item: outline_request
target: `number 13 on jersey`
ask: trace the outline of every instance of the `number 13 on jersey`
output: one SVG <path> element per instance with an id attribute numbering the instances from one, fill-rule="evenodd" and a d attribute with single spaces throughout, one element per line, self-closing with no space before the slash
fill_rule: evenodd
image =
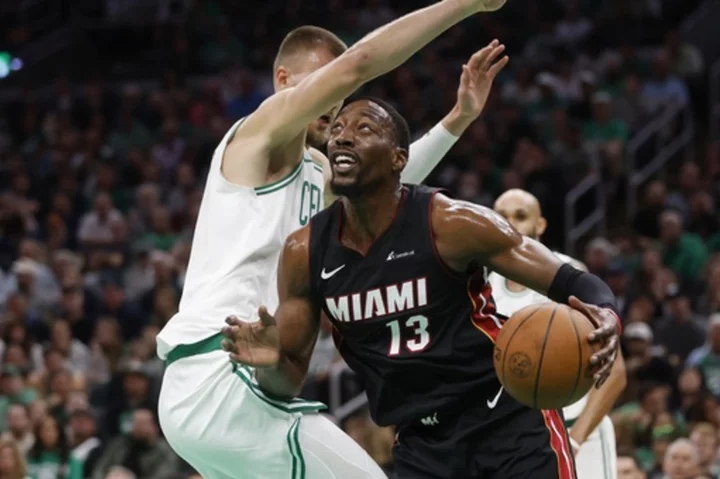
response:
<path id="1" fill-rule="evenodd" d="M 398 355 L 403 347 L 411 353 L 421 352 L 429 346 L 431 338 L 428 330 L 429 324 L 429 320 L 426 316 L 420 315 L 415 315 L 410 317 L 391 321 L 385 325 L 390 329 L 391 339 L 388 355 L 393 356 Z"/>

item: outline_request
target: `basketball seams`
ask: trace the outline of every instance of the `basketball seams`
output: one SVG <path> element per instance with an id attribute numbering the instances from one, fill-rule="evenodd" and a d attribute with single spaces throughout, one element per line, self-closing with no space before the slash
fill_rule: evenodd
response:
<path id="1" fill-rule="evenodd" d="M 580 378 L 582 373 L 583 359 L 583 351 L 582 344 L 579 332 L 574 320 L 573 319 L 574 310 L 570 309 L 569 314 L 565 316 L 569 319 L 571 324 L 577 340 L 578 350 L 578 367 L 574 386 L 573 387 L 568 398 L 566 400 L 568 403 L 573 397 L 576 392 L 580 382 Z"/>
<path id="2" fill-rule="evenodd" d="M 521 321 L 512 333 L 507 342 L 505 349 L 502 353 L 502 363 L 501 361 L 502 369 L 502 378 L 504 381 L 505 375 L 506 357 L 507 351 L 510 347 L 512 343 L 514 337 L 523 325 L 526 322 L 537 312 L 545 305 L 539 305 L 525 317 Z"/>
<path id="3" fill-rule="evenodd" d="M 550 316 L 543 341 L 537 368 L 533 397 L 533 407 L 537 407 L 537 398 L 539 391 L 540 378 L 542 370 L 543 361 L 547 344 L 556 312 L 557 312 L 558 304 L 555 304 L 552 312 Z"/>

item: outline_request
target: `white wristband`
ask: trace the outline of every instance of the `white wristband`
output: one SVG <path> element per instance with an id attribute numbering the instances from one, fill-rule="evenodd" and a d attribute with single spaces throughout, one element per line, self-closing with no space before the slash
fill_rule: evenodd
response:
<path id="1" fill-rule="evenodd" d="M 401 179 L 403 183 L 418 184 L 425 180 L 428 176 L 457 141 L 460 138 L 452 135 L 440 122 L 422 137 L 414 142 L 410 145 L 409 158 L 406 166 L 401 175 Z"/>
<path id="2" fill-rule="evenodd" d="M 568 436 L 570 444 L 574 451 L 579 451 L 581 446 L 576 440 L 569 436 Z"/>

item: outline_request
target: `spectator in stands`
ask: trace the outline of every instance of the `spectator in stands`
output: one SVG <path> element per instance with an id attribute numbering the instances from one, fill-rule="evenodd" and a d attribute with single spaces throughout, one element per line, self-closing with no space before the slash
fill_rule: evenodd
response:
<path id="1" fill-rule="evenodd" d="M 63 477 L 71 475 L 73 471 L 68 445 L 64 433 L 57 420 L 51 416 L 47 416 L 38 423 L 35 431 L 36 441 L 28 456 L 28 466 L 29 472 L 32 477 L 43 478 L 48 477 Z"/>
<path id="2" fill-rule="evenodd" d="M 690 203 L 693 196 L 698 192 L 702 190 L 700 169 L 697 163 L 693 162 L 684 162 L 679 173 L 679 189 L 674 192 L 669 194 L 667 198 L 667 204 L 668 208 L 674 209 L 680 212 L 685 218 L 689 218 L 690 208 Z"/>
<path id="3" fill-rule="evenodd" d="M 91 357 L 88 347 L 78 340 L 73 338 L 70 324 L 65 319 L 56 319 L 51 326 L 50 341 L 49 348 L 63 355 L 66 361 L 65 367 L 72 373 L 86 375 L 89 369 Z"/>
<path id="4" fill-rule="evenodd" d="M 154 410 L 145 408 L 141 408 L 134 411 L 132 418 L 132 426 L 129 432 L 116 438 L 109 443 L 96 464 L 92 479 L 105 479 L 106 475 L 114 466 L 120 466 L 135 474 L 138 478 L 149 479 L 161 479 L 172 478 L 179 472 L 180 466 L 179 460 L 165 440 L 161 438 Z"/>
<path id="5" fill-rule="evenodd" d="M 645 472 L 641 469 L 638 461 L 632 452 L 628 451 L 618 450 L 617 455 L 617 479 L 647 479 Z"/>
<path id="6" fill-rule="evenodd" d="M 699 278 L 708 257 L 708 251 L 701 238 L 696 234 L 685 232 L 681 214 L 674 210 L 667 210 L 659 217 L 660 233 L 660 239 L 663 251 L 663 264 L 673 270 L 682 281 L 693 281 Z"/>
<path id="7" fill-rule="evenodd" d="M 623 337 L 627 350 L 626 361 L 629 383 L 640 384 L 644 382 L 651 381 L 670 387 L 673 383 L 674 379 L 673 369 L 666 359 L 653 351 L 652 347 L 654 336 L 651 328 L 645 322 L 635 322 L 627 325 L 623 333 Z"/>
<path id="8" fill-rule="evenodd" d="M 642 95 L 642 81 L 639 76 L 635 74 L 626 76 L 622 89 L 616 97 L 614 107 L 617 117 L 623 121 L 627 126 L 630 133 L 637 132 L 648 120 L 650 113 L 646 100 Z"/>
<path id="9" fill-rule="evenodd" d="M 659 238 L 660 232 L 660 225 L 659 220 L 660 216 L 667 206 L 666 197 L 666 187 L 661 181 L 654 181 L 645 186 L 644 202 L 642 206 L 637 212 L 633 220 L 633 228 L 640 241 L 642 246 L 646 247 Z"/>
<path id="10" fill-rule="evenodd" d="M 701 372 L 711 393 L 717 398 L 720 398 L 720 313 L 716 313 L 710 316 L 708 324 L 707 341 L 705 345 L 697 349 L 690 354 L 688 358 L 687 365 L 693 367 L 697 367 Z"/>
<path id="11" fill-rule="evenodd" d="M 718 447 L 719 443 L 718 436 L 718 428 L 714 423 L 698 423 L 693 426 L 690 432 L 689 439 L 694 445 L 698 453 L 698 461 L 700 473 L 709 475 L 711 477 L 717 477 L 720 472 L 720 464 L 718 464 Z"/>
<path id="12" fill-rule="evenodd" d="M 84 247 L 89 248 L 105 245 L 112 242 L 114 238 L 112 229 L 112 225 L 117 221 L 121 219 L 122 215 L 118 210 L 114 209 L 111 197 L 106 192 L 99 192 L 95 198 L 93 211 L 86 213 L 81 220 L 78 232 L 78 239 Z"/>
<path id="13" fill-rule="evenodd" d="M 5 423 L 7 416 L 8 410 L 12 404 L 19 404 L 25 406 L 30 405 L 38 396 L 37 391 L 25 385 L 25 379 L 20 371 L 16 368 L 12 366 L 4 366 L 0 377 L 0 421 L 2 421 L 0 429 L 5 430 Z"/>
<path id="14" fill-rule="evenodd" d="M 15 442 L 8 439 L 2 439 L 0 442 L 0 477 L 11 479 L 27 479 L 26 466 L 24 455 Z"/>
<path id="15" fill-rule="evenodd" d="M 146 365 L 136 359 L 128 360 L 122 369 L 114 384 L 109 384 L 109 397 L 106 404 L 108 408 L 105 431 L 110 434 L 127 433 L 132 429 L 134 413 L 140 409 L 156 410 L 156 405 L 152 393 L 151 376 Z"/>
<path id="16" fill-rule="evenodd" d="M 72 448 L 71 455 L 74 462 L 81 473 L 82 478 L 92 477 L 95 465 L 103 450 L 103 446 L 101 441 L 97 436 L 97 421 L 92 411 L 87 406 L 74 410 L 71 414 L 69 424 L 69 435 Z"/>
<path id="17" fill-rule="evenodd" d="M 676 367 L 683 365 L 691 352 L 704 344 L 705 340 L 705 318 L 698 317 L 692 312 L 689 294 L 678 285 L 673 284 L 667 296 L 669 315 L 660 322 L 657 327 L 657 343 L 665 348 L 670 364 Z"/>
<path id="18" fill-rule="evenodd" d="M 698 452 L 693 443 L 686 439 L 676 439 L 668 448 L 663 463 L 663 470 L 666 479 L 693 479 L 699 472 L 699 457 Z"/>
<path id="19" fill-rule="evenodd" d="M 661 50 L 654 56 L 653 67 L 653 77 L 646 82 L 642 91 L 642 96 L 647 100 L 650 111 L 655 112 L 671 104 L 686 105 L 689 101 L 689 93 L 683 80 L 673 74 L 670 70 L 670 61 L 667 51 Z"/>
<path id="20" fill-rule="evenodd" d="M 664 45 L 668 54 L 671 70 L 675 74 L 683 78 L 694 77 L 701 73 L 704 69 L 704 61 L 699 49 L 690 43 L 682 41 L 680 37 L 680 33 L 678 29 L 672 29 L 665 34 L 665 41 Z"/>
<path id="21" fill-rule="evenodd" d="M 13 404 L 8 407 L 7 412 L 7 418 L 6 423 L 9 430 L 0 437 L 1 441 L 14 441 L 24 458 L 34 446 L 35 438 L 26 406 L 19 404 Z M 3 477 L 1 473 L 0 477 Z"/>

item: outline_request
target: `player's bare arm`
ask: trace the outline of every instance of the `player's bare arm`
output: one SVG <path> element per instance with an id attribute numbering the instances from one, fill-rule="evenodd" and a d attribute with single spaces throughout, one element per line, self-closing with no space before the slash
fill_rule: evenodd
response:
<path id="1" fill-rule="evenodd" d="M 618 318 L 615 312 L 615 297 L 605 283 L 594 275 L 582 272 L 562 262 L 553 253 L 540 243 L 517 232 L 502 216 L 488 208 L 462 201 L 452 200 L 439 194 L 434 197 L 431 220 L 438 254 L 451 269 L 463 273 L 486 267 L 509 279 L 539 292 L 558 302 L 566 303 L 589 318 L 597 328 L 589 337 L 590 342 L 603 342 L 603 348 L 591 357 L 591 362 L 599 367 L 595 377 L 599 388 L 608 377 L 618 349 Z"/>
<path id="2" fill-rule="evenodd" d="M 278 269 L 278 278 L 279 306 L 274 315 L 270 315 L 263 306 L 259 311 L 259 321 L 252 323 L 245 323 L 234 317 L 227 318 L 228 325 L 222 330 L 227 339 L 223 340 L 223 349 L 230 353 L 231 360 L 244 364 L 256 367 L 256 378 L 261 388 L 268 393 L 280 397 L 292 398 L 299 392 L 305 379 L 313 350 L 318 336 L 320 321 L 320 309 L 310 298 L 310 278 L 308 262 L 309 246 L 309 228 L 305 227 L 293 233 L 286 241 Z"/>
<path id="3" fill-rule="evenodd" d="M 621 351 L 618 351 L 617 356 L 612 366 L 607 380 L 598 388 L 594 388 L 589 392 L 587 403 L 582 411 L 575 421 L 570 432 L 571 442 L 576 453 L 592 432 L 595 431 L 605 416 L 610 414 L 618 398 L 626 386 L 627 380 L 624 360 Z"/>
<path id="4" fill-rule="evenodd" d="M 303 143 L 306 125 L 325 114 L 365 83 L 397 67 L 436 37 L 460 21 L 478 12 L 496 10 L 504 4 L 506 0 L 445 0 L 433 5 L 406 15 L 366 36 L 333 61 L 308 76 L 295 87 L 279 92 L 268 99 L 240 125 L 233 139 L 234 144 L 242 143 L 244 155 L 228 155 L 229 161 L 223 162 L 223 172 L 228 181 L 243 177 L 246 166 L 238 159 L 256 154 L 267 158 L 268 164 L 277 150 L 299 141 L 298 160 Z"/>

